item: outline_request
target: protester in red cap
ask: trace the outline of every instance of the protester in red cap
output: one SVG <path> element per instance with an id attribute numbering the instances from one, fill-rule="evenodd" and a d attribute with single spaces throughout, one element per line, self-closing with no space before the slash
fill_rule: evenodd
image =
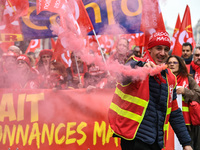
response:
<path id="1" fill-rule="evenodd" d="M 41 49 L 39 56 L 41 57 L 45 55 L 50 56 L 52 57 L 53 53 L 54 52 L 50 49 L 43 49 L 42 51 Z"/>
<path id="2" fill-rule="evenodd" d="M 184 150 L 192 150 L 190 143 L 191 139 L 186 127 L 181 109 L 178 107 L 176 97 L 176 78 L 170 69 L 166 68 L 160 73 L 156 75 L 152 76 L 148 76 L 142 81 L 133 81 L 130 77 L 126 77 L 122 82 L 117 85 L 109 111 L 109 119 L 110 125 L 113 131 L 115 136 L 121 137 L 121 144 L 122 150 L 160 150 L 166 146 L 169 124 L 170 123 L 176 134 Z M 148 50 L 145 55 L 143 59 L 137 60 L 133 58 L 126 64 L 131 66 L 133 69 L 137 66 L 143 67 L 154 68 L 158 65 L 161 65 L 165 63 L 168 57 L 168 53 L 170 49 L 170 41 L 169 34 L 165 31 L 160 31 L 152 34 L 149 40 L 148 46 Z"/>
<path id="3" fill-rule="evenodd" d="M 53 51 L 49 49 L 44 49 L 40 51 L 39 56 L 40 57 L 38 62 L 36 66 L 38 66 L 35 68 L 37 68 L 40 74 L 44 75 L 48 75 L 50 70 L 49 71 L 50 67 L 50 63 L 53 55 Z"/>
<path id="4" fill-rule="evenodd" d="M 40 51 L 39 56 L 39 60 L 37 64 L 36 65 L 36 69 L 38 70 L 39 74 L 39 78 L 41 85 L 44 81 L 45 82 L 47 76 L 49 75 L 50 71 L 50 63 L 53 55 L 53 51 L 49 49 L 44 49 Z"/>
<path id="5" fill-rule="evenodd" d="M 3 53 L 2 58 L 2 69 L 3 69 L 2 73 L 1 77 L 2 75 L 2 82 L 1 87 L 6 88 L 10 88 L 12 84 L 16 81 L 16 76 L 15 78 L 16 73 L 17 63 L 16 64 L 17 55 L 15 53 L 11 52 L 6 52 L 8 53 Z"/>
<path id="6" fill-rule="evenodd" d="M 31 66 L 30 58 L 28 56 L 24 55 L 21 55 L 17 57 L 17 73 L 16 75 L 17 79 L 17 83 L 13 85 L 13 88 L 22 89 L 35 89 L 39 88 L 39 84 L 37 80 L 38 80 L 37 77 L 37 72 L 34 71 Z"/>

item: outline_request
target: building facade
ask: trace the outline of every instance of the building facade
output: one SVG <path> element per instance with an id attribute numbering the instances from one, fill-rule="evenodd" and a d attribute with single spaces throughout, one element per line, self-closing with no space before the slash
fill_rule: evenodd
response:
<path id="1" fill-rule="evenodd" d="M 196 42 L 196 46 L 200 46 L 200 18 L 197 23 L 193 29 L 193 33 L 195 42 Z"/>

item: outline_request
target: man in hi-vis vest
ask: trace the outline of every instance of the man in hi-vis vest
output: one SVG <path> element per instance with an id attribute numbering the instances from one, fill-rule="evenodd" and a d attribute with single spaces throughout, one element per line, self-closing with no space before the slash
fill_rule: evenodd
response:
<path id="1" fill-rule="evenodd" d="M 166 141 L 168 137 L 168 133 L 169 123 L 170 123 L 176 134 L 184 150 L 192 150 L 190 143 L 191 139 L 189 134 L 185 125 L 184 119 L 180 108 L 178 108 L 176 97 L 176 78 L 172 72 L 167 68 L 160 73 L 153 76 L 147 76 L 145 80 L 141 81 L 133 81 L 130 77 L 126 77 L 122 82 L 117 85 L 110 107 L 108 115 L 111 128 L 114 132 L 114 136 L 117 136 L 121 138 L 121 144 L 122 150 L 160 150 L 166 146 Z M 151 35 L 148 45 L 148 50 L 145 54 L 143 59 L 135 60 L 137 59 L 133 57 L 126 63 L 133 68 L 136 66 L 154 68 L 158 65 L 165 63 L 168 57 L 168 53 L 170 49 L 170 41 L 169 34 L 165 31 L 161 32 L 157 32 Z"/>

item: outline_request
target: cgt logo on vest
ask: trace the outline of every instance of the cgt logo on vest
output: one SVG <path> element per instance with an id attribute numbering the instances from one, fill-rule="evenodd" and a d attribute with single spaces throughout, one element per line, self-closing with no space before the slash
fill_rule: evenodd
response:
<path id="1" fill-rule="evenodd" d="M 169 87 L 169 97 L 170 95 L 169 99 L 170 103 L 172 103 L 173 95 L 173 87 L 175 86 L 171 85 Z"/>

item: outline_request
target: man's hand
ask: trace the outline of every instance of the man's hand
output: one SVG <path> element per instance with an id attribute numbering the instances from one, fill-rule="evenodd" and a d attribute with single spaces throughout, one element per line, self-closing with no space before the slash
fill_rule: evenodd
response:
<path id="1" fill-rule="evenodd" d="M 176 93 L 179 94 L 184 94 L 185 92 L 184 87 L 180 87 L 176 89 Z"/>
<path id="2" fill-rule="evenodd" d="M 185 146 L 184 145 L 183 150 L 193 150 L 191 146 L 187 145 L 189 146 Z"/>
<path id="3" fill-rule="evenodd" d="M 152 62 L 151 61 L 147 62 L 145 65 L 144 63 L 144 67 L 151 68 L 155 68 L 157 66 Z"/>

